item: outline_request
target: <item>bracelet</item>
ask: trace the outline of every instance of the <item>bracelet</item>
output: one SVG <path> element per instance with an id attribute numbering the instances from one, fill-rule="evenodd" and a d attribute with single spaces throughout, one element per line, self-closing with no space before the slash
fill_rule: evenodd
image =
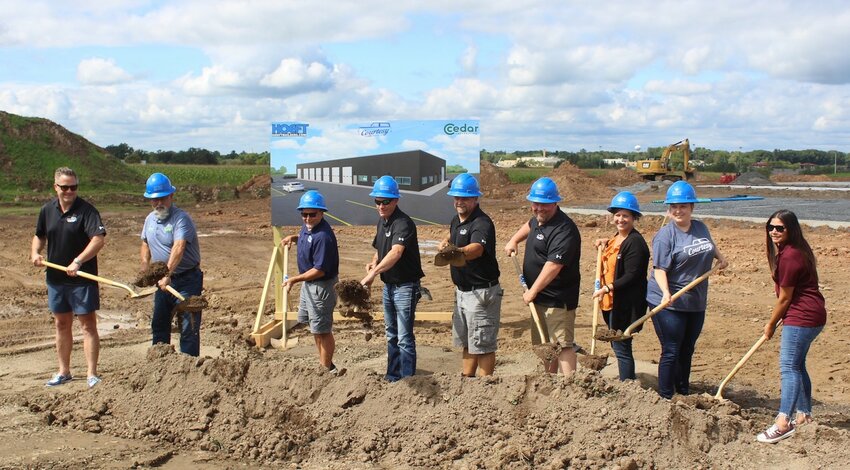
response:
<path id="1" fill-rule="evenodd" d="M 610 287 L 608 285 L 604 285 L 606 286 L 603 286 L 605 293 L 610 293 L 611 291 Z"/>
<path id="2" fill-rule="evenodd" d="M 76 265 L 82 266 L 83 262 L 78 258 L 75 258 L 73 261 L 73 263 L 78 264 Z"/>

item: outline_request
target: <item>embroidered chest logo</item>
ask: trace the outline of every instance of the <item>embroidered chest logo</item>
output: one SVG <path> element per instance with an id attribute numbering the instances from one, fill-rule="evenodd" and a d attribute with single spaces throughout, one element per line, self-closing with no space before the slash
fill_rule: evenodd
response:
<path id="1" fill-rule="evenodd" d="M 391 236 L 391 232 L 387 231 L 389 232 L 385 232 L 385 237 L 389 237 Z"/>
<path id="2" fill-rule="evenodd" d="M 312 235 L 308 235 L 307 239 L 308 243 L 312 243 Z"/>
<path id="3" fill-rule="evenodd" d="M 173 225 L 171 224 L 169 224 L 164 227 L 164 232 L 169 233 L 173 232 Z"/>
<path id="4" fill-rule="evenodd" d="M 468 232 L 466 228 L 459 230 L 460 235 L 466 235 Z"/>
<path id="5" fill-rule="evenodd" d="M 536 236 L 536 239 L 539 240 L 544 240 L 544 235 L 542 233 L 538 233 Z"/>
<path id="6" fill-rule="evenodd" d="M 66 221 L 69 223 L 73 223 L 77 221 L 78 219 L 76 215 L 72 215 L 68 217 L 67 216 Z"/>

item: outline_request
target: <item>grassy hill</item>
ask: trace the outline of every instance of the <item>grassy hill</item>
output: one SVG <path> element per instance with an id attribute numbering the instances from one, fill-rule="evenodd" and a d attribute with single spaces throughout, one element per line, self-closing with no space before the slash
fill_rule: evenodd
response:
<path id="1" fill-rule="evenodd" d="M 39 198 L 51 194 L 55 168 L 67 165 L 77 172 L 82 187 L 81 194 L 90 193 L 94 189 L 101 193 L 121 193 L 135 187 L 136 193 L 146 179 L 140 173 L 80 136 L 47 119 L 23 117 L 0 111 L 0 195 L 4 200 L 10 197 Z"/>

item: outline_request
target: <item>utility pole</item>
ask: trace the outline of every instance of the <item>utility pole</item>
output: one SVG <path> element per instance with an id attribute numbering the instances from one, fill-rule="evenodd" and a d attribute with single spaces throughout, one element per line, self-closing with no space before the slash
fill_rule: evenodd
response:
<path id="1" fill-rule="evenodd" d="M 837 151 L 833 150 L 834 158 L 834 174 L 837 174 Z"/>

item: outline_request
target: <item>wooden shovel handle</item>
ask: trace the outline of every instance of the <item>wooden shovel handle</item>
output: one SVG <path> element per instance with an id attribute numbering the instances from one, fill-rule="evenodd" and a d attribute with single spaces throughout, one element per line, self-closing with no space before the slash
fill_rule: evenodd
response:
<path id="1" fill-rule="evenodd" d="M 181 301 L 185 301 L 186 300 L 184 296 L 170 285 L 166 285 L 165 287 L 167 291 L 173 295 L 178 299 Z"/>
<path id="2" fill-rule="evenodd" d="M 763 334 L 759 339 L 739 361 L 732 370 L 723 380 L 720 384 L 714 398 L 718 400 L 723 400 L 722 392 L 727 384 L 745 364 L 761 345 L 769 339 Z M 780 319 L 776 325 L 777 329 L 784 321 Z"/>
<path id="3" fill-rule="evenodd" d="M 132 293 L 136 293 L 128 286 L 124 284 L 91 274 L 87 273 L 83 271 L 77 271 L 77 275 L 81 277 L 101 283 L 104 283 L 112 286 L 126 289 Z M 42 265 L 65 272 L 67 267 L 43 260 L 42 261 Z"/>
<path id="4" fill-rule="evenodd" d="M 542 342 L 549 343 L 550 341 L 546 333 L 543 328 L 541 320 L 533 302 L 528 304 L 531 312 L 532 317 L 538 330 L 538 332 Z M 528 287 L 523 275 L 515 251 L 510 256 L 512 259 L 515 269 L 524 292 L 528 291 Z"/>
<path id="5" fill-rule="evenodd" d="M 633 323 L 624 331 L 623 336 L 627 338 L 631 336 L 634 330 L 656 314 L 670 305 L 676 300 L 691 289 L 705 280 L 719 268 L 719 264 L 716 264 L 712 269 L 695 279 L 671 296 L 668 302 L 657 306 L 638 320 Z"/>
<path id="6" fill-rule="evenodd" d="M 593 309 L 592 328 L 591 347 L 590 354 L 595 355 L 596 334 L 598 323 L 598 318 L 600 310 L 601 298 L 593 298 Z M 598 288 L 597 283 L 601 286 L 602 263 L 603 251 L 604 249 L 601 243 L 597 248 L 596 269 L 594 286 L 594 290 Z"/>

